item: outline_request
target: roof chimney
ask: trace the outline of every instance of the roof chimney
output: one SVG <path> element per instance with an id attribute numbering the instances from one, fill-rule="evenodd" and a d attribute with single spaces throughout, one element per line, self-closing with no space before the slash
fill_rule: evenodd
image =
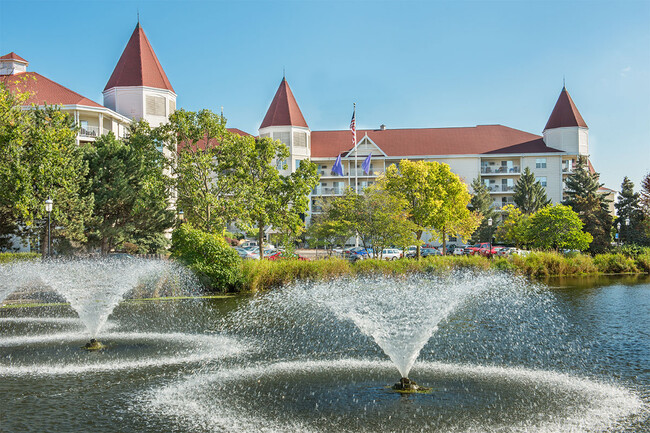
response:
<path id="1" fill-rule="evenodd" d="M 385 124 L 381 124 L 380 126 L 380 130 L 383 131 L 386 129 L 386 125 Z"/>

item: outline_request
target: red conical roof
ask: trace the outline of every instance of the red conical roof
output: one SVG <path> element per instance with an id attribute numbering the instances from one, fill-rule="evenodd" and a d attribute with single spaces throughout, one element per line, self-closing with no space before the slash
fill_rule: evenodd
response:
<path id="1" fill-rule="evenodd" d="M 15 60 L 21 62 L 28 63 L 27 61 L 18 55 L 14 52 L 11 52 L 11 53 L 1 56 L 0 55 L 0 60 Z"/>
<path id="2" fill-rule="evenodd" d="M 174 91 L 143 30 L 138 23 L 119 60 L 104 90 L 120 86 L 146 86 Z"/>
<path id="3" fill-rule="evenodd" d="M 307 124 L 288 84 L 284 77 L 259 129 L 271 126 L 295 126 L 308 128 Z"/>
<path id="4" fill-rule="evenodd" d="M 583 127 L 588 127 L 579 112 L 565 87 L 564 86 L 547 123 L 544 129 L 550 129 L 554 128 L 578 126 Z"/>

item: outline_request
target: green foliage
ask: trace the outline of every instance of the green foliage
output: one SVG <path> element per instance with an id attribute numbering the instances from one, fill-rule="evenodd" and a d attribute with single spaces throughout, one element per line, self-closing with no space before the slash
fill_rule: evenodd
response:
<path id="1" fill-rule="evenodd" d="M 619 237 L 619 242 L 626 244 L 647 244 L 649 240 L 645 232 L 643 225 L 644 215 L 641 207 L 640 198 L 640 194 L 634 192 L 634 183 L 626 176 L 623 181 L 620 192 L 618 196 L 618 200 L 614 205 L 617 211 L 617 217 L 614 225 L 620 224 Z"/>
<path id="2" fill-rule="evenodd" d="M 586 158 L 580 157 L 572 175 L 566 179 L 566 199 L 563 204 L 570 206 L 580 217 L 584 224 L 584 230 L 592 235 L 593 241 L 590 245 L 590 252 L 595 253 L 603 252 L 609 249 L 612 238 L 611 234 L 612 218 L 608 209 L 609 200 L 597 190 L 603 185 L 599 183 L 599 175 L 588 170 Z"/>
<path id="3" fill-rule="evenodd" d="M 579 254 L 568 256 L 564 256 L 555 252 L 533 252 L 524 256 L 514 255 L 508 258 L 518 271 L 526 275 L 537 277 L 567 275 L 596 274 L 598 270 L 590 256 Z"/>
<path id="4" fill-rule="evenodd" d="M 645 238 L 650 242 L 650 174 L 647 174 L 642 181 L 639 202 L 643 217 L 641 225 L 644 233 Z"/>
<path id="5" fill-rule="evenodd" d="M 525 214 L 531 214 L 541 209 L 550 204 L 551 201 L 547 198 L 545 189 L 540 182 L 536 181 L 534 173 L 527 167 L 526 167 L 515 185 L 514 190 L 513 200 L 519 209 Z"/>
<path id="6" fill-rule="evenodd" d="M 548 206 L 534 213 L 530 218 L 528 229 L 529 232 L 528 237 L 533 247 L 546 250 L 553 249 L 557 251 L 561 249 L 573 249 L 584 250 L 588 248 L 592 238 L 590 234 L 582 231 L 583 224 L 579 217 L 570 207 L 558 204 L 552 206 Z"/>
<path id="7" fill-rule="evenodd" d="M 482 181 L 480 176 L 472 182 L 471 187 L 474 193 L 470 201 L 470 206 L 473 211 L 478 212 L 481 216 L 481 221 L 479 226 L 472 235 L 472 243 L 485 242 L 490 242 L 494 236 L 497 225 L 497 220 L 498 214 L 493 207 L 493 200 L 486 186 Z M 494 225 L 490 226 L 488 223 L 488 219 L 492 219 Z"/>
<path id="8" fill-rule="evenodd" d="M 631 258 L 627 257 L 622 254 L 597 254 L 593 260 L 599 271 L 605 273 L 634 273 L 639 271 L 636 266 L 635 260 Z"/>
<path id="9" fill-rule="evenodd" d="M 267 260 L 245 260 L 243 266 L 243 279 L 242 290 L 250 292 L 260 291 L 282 286 L 298 280 L 313 280 L 320 281 L 344 276 L 350 274 L 350 265 L 347 261 L 336 258 L 329 258 L 329 259 L 310 261 L 288 260 L 273 261 Z"/>
<path id="10" fill-rule="evenodd" d="M 157 149 L 157 141 L 145 120 L 132 125 L 130 136 L 124 142 L 116 139 L 112 133 L 100 136 L 93 145 L 83 147 L 84 157 L 90 167 L 86 195 L 94 195 L 93 221 L 88 225 L 89 239 L 100 245 L 103 255 L 118 246 L 135 245 L 137 253 L 158 253 L 167 246 L 168 242 L 163 233 L 174 224 L 174 211 L 169 209 L 169 199 L 171 195 L 171 179 L 165 173 L 169 160 Z"/>
<path id="11" fill-rule="evenodd" d="M 47 214 L 43 202 L 50 196 L 54 202 L 52 214 L 52 235 L 55 246 L 63 242 L 74 244 L 86 241 L 84 230 L 87 222 L 91 217 L 93 197 L 81 194 L 88 168 L 76 143 L 77 130 L 71 116 L 54 107 L 20 109 L 26 99 L 25 95 L 14 95 L 0 84 L 0 181 L 0 227 L 11 227 L 21 231 L 22 237 L 37 237 L 45 239 Z"/>
<path id="12" fill-rule="evenodd" d="M 204 232 L 198 229 L 192 228 L 190 224 L 184 224 L 175 229 L 172 235 L 172 257 L 187 266 L 198 275 L 201 280 L 211 289 L 217 291 L 235 290 L 241 282 L 242 274 L 242 262 L 237 252 L 228 245 L 222 236 Z"/>
<path id="13" fill-rule="evenodd" d="M 512 205 L 506 205 L 503 209 L 504 213 L 506 216 L 504 221 L 499 226 L 496 232 L 496 237 L 499 242 L 509 244 L 513 244 L 520 248 L 529 244 L 529 234 L 530 216 L 523 214 L 521 210 Z"/>
<path id="14" fill-rule="evenodd" d="M 443 251 L 446 246 L 447 235 L 467 237 L 473 233 L 478 225 L 478 219 L 476 214 L 472 214 L 467 208 L 470 198 L 467 187 L 456 174 L 452 173 L 447 164 L 428 161 L 416 161 L 402 160 L 399 165 L 399 169 L 394 165 L 388 167 L 385 174 L 379 181 L 382 186 L 394 195 L 405 200 L 408 205 L 409 218 L 414 225 L 414 231 L 418 244 L 425 230 L 443 241 Z M 419 257 L 419 245 L 417 253 Z"/>
<path id="15" fill-rule="evenodd" d="M 0 253 L 0 264 L 4 263 L 8 263 L 22 261 L 34 261 L 40 259 L 41 255 L 37 253 L 32 253 L 24 252 L 22 253 Z"/>

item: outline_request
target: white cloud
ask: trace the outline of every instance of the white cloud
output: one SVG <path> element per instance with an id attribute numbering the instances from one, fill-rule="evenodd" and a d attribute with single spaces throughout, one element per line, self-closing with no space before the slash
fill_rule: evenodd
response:
<path id="1" fill-rule="evenodd" d="M 626 77 L 628 73 L 632 70 L 631 66 L 628 66 L 620 70 L 620 73 L 621 77 Z"/>

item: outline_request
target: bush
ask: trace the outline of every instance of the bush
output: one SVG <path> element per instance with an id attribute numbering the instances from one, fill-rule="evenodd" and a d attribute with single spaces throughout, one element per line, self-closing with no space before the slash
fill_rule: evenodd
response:
<path id="1" fill-rule="evenodd" d="M 7 263 L 19 261 L 26 261 L 37 260 L 42 256 L 38 253 L 26 252 L 21 253 L 0 253 L 0 263 Z"/>
<path id="2" fill-rule="evenodd" d="M 172 233 L 172 257 L 184 264 L 197 274 L 200 280 L 212 290 L 225 291 L 237 289 L 241 283 L 242 275 L 242 262 L 237 252 L 228 245 L 223 236 L 204 232 L 193 228 L 188 224 L 183 224 Z"/>
<path id="3" fill-rule="evenodd" d="M 281 286 L 297 280 L 325 280 L 351 274 L 350 265 L 347 261 L 336 258 L 325 259 L 312 261 L 291 260 L 291 259 L 274 261 L 266 260 L 245 260 L 243 266 L 243 276 L 242 290 L 254 292 Z"/>
<path id="4" fill-rule="evenodd" d="M 635 260 L 636 265 L 638 269 L 644 272 L 650 272 L 650 251 L 645 253 L 644 253 L 637 256 Z"/>
<path id="5" fill-rule="evenodd" d="M 600 272 L 607 273 L 627 273 L 638 272 L 634 259 L 627 257 L 622 254 L 618 253 L 616 254 L 599 254 L 594 257 L 594 263 Z"/>

